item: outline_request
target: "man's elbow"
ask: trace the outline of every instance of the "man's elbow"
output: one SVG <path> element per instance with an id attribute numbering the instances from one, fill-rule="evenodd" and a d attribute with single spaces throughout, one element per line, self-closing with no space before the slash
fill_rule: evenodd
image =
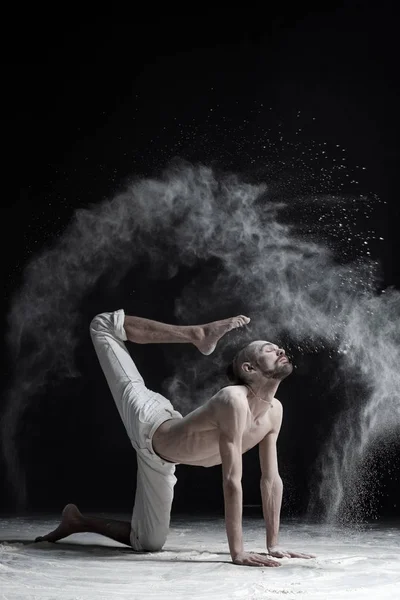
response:
<path id="1" fill-rule="evenodd" d="M 262 475 L 261 478 L 260 484 L 261 488 L 265 488 L 269 489 L 276 488 L 281 488 L 283 487 L 283 483 L 282 479 L 279 474 L 280 473 L 276 473 L 274 474 L 270 474 Z"/>
<path id="2" fill-rule="evenodd" d="M 241 477 L 237 476 L 232 476 L 230 477 L 224 477 L 223 480 L 223 487 L 225 492 L 233 494 L 237 492 L 242 490 L 242 488 Z"/>

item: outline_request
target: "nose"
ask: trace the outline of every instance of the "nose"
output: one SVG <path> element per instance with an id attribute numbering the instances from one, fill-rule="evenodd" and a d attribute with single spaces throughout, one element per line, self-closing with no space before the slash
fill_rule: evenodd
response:
<path id="1" fill-rule="evenodd" d="M 277 353 L 279 357 L 284 356 L 285 354 L 285 350 L 281 348 L 278 348 Z"/>

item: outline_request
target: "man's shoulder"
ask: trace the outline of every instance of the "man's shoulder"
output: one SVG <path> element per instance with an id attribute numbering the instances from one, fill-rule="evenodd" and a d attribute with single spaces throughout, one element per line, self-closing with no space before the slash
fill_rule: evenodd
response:
<path id="1" fill-rule="evenodd" d="M 279 432 L 282 423 L 283 415 L 283 406 L 281 402 L 275 397 L 274 396 L 272 412 L 272 417 L 273 431 L 275 431 Z"/>
<path id="2" fill-rule="evenodd" d="M 220 390 L 212 399 L 212 408 L 214 420 L 216 425 L 219 430 L 227 432 L 232 435 L 236 429 L 242 427 L 246 421 L 248 409 L 248 405 L 246 393 L 244 386 L 236 385 L 228 385 Z"/>
<path id="3" fill-rule="evenodd" d="M 230 384 L 220 389 L 217 395 L 226 400 L 232 398 L 234 399 L 239 398 L 247 398 L 247 390 L 246 386 L 238 384 Z"/>
<path id="4" fill-rule="evenodd" d="M 212 400 L 214 405 L 220 406 L 220 407 L 224 406 L 233 408 L 246 407 L 248 406 L 247 402 L 247 398 L 246 387 L 242 385 L 229 385 L 222 388 L 215 395 Z"/>

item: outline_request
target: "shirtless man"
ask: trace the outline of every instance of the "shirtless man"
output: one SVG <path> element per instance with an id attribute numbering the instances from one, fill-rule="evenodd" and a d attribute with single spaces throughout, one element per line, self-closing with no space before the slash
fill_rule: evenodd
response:
<path id="1" fill-rule="evenodd" d="M 138 467 L 135 501 L 131 522 L 84 516 L 75 505 L 69 504 L 64 508 L 60 525 L 52 532 L 35 540 L 55 542 L 72 534 L 82 532 L 94 532 L 130 546 L 137 551 L 158 551 L 163 547 L 168 534 L 175 476 L 175 465 L 180 463 L 208 467 L 222 463 L 223 483 L 226 529 L 232 561 L 238 565 L 261 566 L 280 566 L 279 562 L 273 559 L 286 557 L 311 558 L 312 555 L 282 550 L 277 547 L 283 486 L 278 470 L 276 444 L 282 420 L 282 406 L 275 394 L 280 382 L 293 371 L 283 349 L 268 341 L 254 341 L 241 350 L 235 357 L 229 369 L 231 378 L 236 382 L 222 389 L 204 404 L 184 417 L 174 409 L 169 400 L 147 388 L 124 343 L 128 340 L 139 344 L 156 343 L 192 343 L 205 355 L 210 355 L 223 335 L 250 322 L 249 317 L 239 316 L 203 325 L 179 326 L 165 324 L 134 316 L 126 316 L 122 309 L 114 312 L 97 315 L 91 323 L 90 331 L 98 357 L 131 442 L 136 451 Z M 261 493 L 266 532 L 266 554 L 260 554 L 244 551 L 242 531 L 242 454 L 258 443 L 261 469 Z"/>

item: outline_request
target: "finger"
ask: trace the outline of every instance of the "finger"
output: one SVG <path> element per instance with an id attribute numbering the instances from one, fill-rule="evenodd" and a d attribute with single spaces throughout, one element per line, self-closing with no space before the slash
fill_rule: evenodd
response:
<path id="1" fill-rule="evenodd" d="M 269 565 L 265 565 L 263 562 L 259 561 L 256 561 L 255 564 L 255 566 L 260 567 L 264 567 Z"/>
<path id="2" fill-rule="evenodd" d="M 262 561 L 263 564 L 267 566 L 275 567 L 277 566 L 281 566 L 281 564 L 277 561 L 269 559 L 267 559 L 263 558 Z"/>
<path id="3" fill-rule="evenodd" d="M 275 561 L 265 561 L 265 563 L 264 564 L 269 567 L 279 567 L 282 565 L 279 562 Z"/>
<path id="4" fill-rule="evenodd" d="M 258 556 L 256 557 L 252 557 L 252 561 L 253 561 L 255 566 L 257 566 L 266 567 L 264 566 L 270 567 L 281 566 L 278 562 L 263 558 L 263 557 Z"/>
<path id="5" fill-rule="evenodd" d="M 251 561 L 258 566 L 263 566 L 264 562 L 264 561 L 261 557 L 257 556 L 252 556 Z"/>
<path id="6" fill-rule="evenodd" d="M 264 558 L 267 556 L 272 556 L 266 553 L 259 553 L 257 556 L 262 560 L 263 564 L 267 565 L 268 566 L 281 566 L 281 564 L 279 562 L 269 558 Z"/>
<path id="7" fill-rule="evenodd" d="M 292 552 L 290 552 L 290 557 L 293 558 L 302 558 L 304 559 L 315 558 L 315 555 L 302 553 Z"/>
<path id="8" fill-rule="evenodd" d="M 272 556 L 275 558 L 282 558 L 281 554 L 283 554 L 281 552 L 277 552 L 273 554 L 268 554 L 265 552 L 261 552 L 261 554 L 259 555 L 263 560 L 267 560 L 271 563 L 273 563 L 279 566 L 280 568 L 281 564 L 275 560 L 270 559 L 272 558 L 264 558 L 264 556 Z"/>
<path id="9" fill-rule="evenodd" d="M 258 562 L 254 559 L 248 559 L 248 561 L 247 563 L 249 566 L 258 567 L 262 566 L 261 563 Z"/>
<path id="10" fill-rule="evenodd" d="M 257 560 L 262 562 L 270 560 L 271 559 L 267 558 L 267 555 L 262 553 L 254 553 L 252 556 L 252 558 L 258 559 Z"/>

